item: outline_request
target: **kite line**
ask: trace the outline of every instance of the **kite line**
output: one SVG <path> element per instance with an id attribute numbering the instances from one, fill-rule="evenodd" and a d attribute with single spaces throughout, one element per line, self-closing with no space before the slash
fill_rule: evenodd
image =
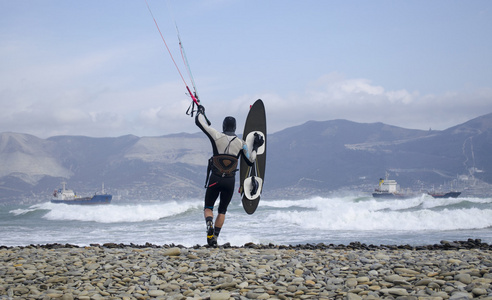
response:
<path id="1" fill-rule="evenodd" d="M 198 95 L 196 87 L 186 55 L 179 33 L 179 30 L 175 21 L 175 25 L 178 37 L 181 55 L 184 63 L 186 67 L 188 75 L 191 80 L 193 88 L 193 93 L 190 89 L 170 50 L 166 41 L 163 35 L 153 14 L 149 4 L 147 0 L 144 0 L 151 16 L 165 46 L 179 74 L 189 94 L 193 101 L 192 102 L 186 113 L 193 117 L 193 113 L 195 110 L 195 104 L 196 106 L 200 105 L 200 101 Z M 207 122 L 210 123 L 207 118 Z"/>

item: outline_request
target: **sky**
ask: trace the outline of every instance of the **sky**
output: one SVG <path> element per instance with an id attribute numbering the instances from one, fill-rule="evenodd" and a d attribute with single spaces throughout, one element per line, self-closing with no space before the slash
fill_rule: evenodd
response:
<path id="1" fill-rule="evenodd" d="M 249 107 L 256 99 L 263 99 L 266 108 L 268 133 L 272 133 L 313 120 L 320 121 L 343 119 L 361 123 L 380 122 L 409 129 L 442 130 L 492 112 L 492 0 L 461 1 L 449 0 L 422 1 L 356 0 L 352 1 L 224 0 L 196 1 L 147 0 L 152 14 L 145 0 L 66 1 L 58 0 L 28 0 L 18 1 L 0 0 L 0 132 L 15 132 L 31 134 L 43 138 L 60 135 L 81 135 L 93 137 L 115 137 L 130 134 L 138 136 L 158 136 L 183 132 L 194 133 L 199 131 L 191 117 L 185 114 L 192 100 L 186 93 L 186 85 L 193 88 L 180 52 L 175 23 L 178 28 L 200 100 L 213 127 L 220 129 L 225 116 L 235 116 L 241 134 Z M 178 68 L 174 64 L 154 23 L 153 14 Z"/>

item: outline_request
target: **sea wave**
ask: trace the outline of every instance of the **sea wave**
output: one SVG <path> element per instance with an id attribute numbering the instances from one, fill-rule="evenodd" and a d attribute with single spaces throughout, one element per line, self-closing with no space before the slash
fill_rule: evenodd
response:
<path id="1" fill-rule="evenodd" d="M 295 225 L 304 229 L 339 230 L 356 230 L 360 231 L 381 230 L 399 230 L 404 231 L 427 230 L 452 230 L 489 228 L 492 224 L 492 199 L 469 198 L 465 199 L 435 199 L 425 196 L 402 200 L 379 200 L 369 198 L 364 201 L 353 201 L 353 198 L 317 198 L 302 200 L 298 203 L 291 203 L 282 201 L 278 203 L 270 203 L 269 205 L 281 205 L 284 209 L 271 212 L 267 217 L 268 222 L 274 224 Z M 299 206 L 314 208 L 308 211 L 298 209 Z"/>
<path id="2" fill-rule="evenodd" d="M 20 216 L 29 217 L 29 216 L 41 214 L 49 210 L 48 208 L 44 208 L 44 204 L 36 204 L 26 208 L 20 208 L 14 209 L 9 211 L 10 214 L 14 216 Z"/>
<path id="3" fill-rule="evenodd" d="M 130 204 L 87 206 L 77 206 L 76 209 L 73 205 L 45 203 L 42 207 L 48 211 L 42 218 L 49 220 L 67 220 L 104 223 L 140 222 L 151 221 L 177 216 L 185 213 L 191 210 L 195 210 L 203 207 L 202 202 L 192 201 L 170 201 L 163 203 L 135 204 Z"/>

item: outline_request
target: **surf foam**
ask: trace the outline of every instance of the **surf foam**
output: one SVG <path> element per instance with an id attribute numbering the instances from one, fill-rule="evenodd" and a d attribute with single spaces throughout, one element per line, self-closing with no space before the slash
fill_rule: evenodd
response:
<path id="1" fill-rule="evenodd" d="M 101 205 L 95 206 L 77 206 L 62 204 L 54 204 L 48 203 L 42 207 L 50 210 L 43 218 L 50 220 L 71 220 L 92 222 L 105 223 L 136 222 L 153 221 L 182 214 L 190 210 L 201 208 L 203 203 L 199 202 L 185 201 L 181 202 L 172 201 L 164 203 L 152 204 Z"/>
<path id="2" fill-rule="evenodd" d="M 276 210 L 267 216 L 267 222 L 271 224 L 288 224 L 298 226 L 304 229 L 339 230 L 356 230 L 360 231 L 379 230 L 400 230 L 404 231 L 425 230 L 451 230 L 487 228 L 492 226 L 492 209 L 480 209 L 456 204 L 465 201 L 470 202 L 484 203 L 484 199 L 453 199 L 448 202 L 430 199 L 425 196 L 402 200 L 379 200 L 368 198 L 362 201 L 353 201 L 353 198 L 316 198 L 290 202 L 283 201 L 267 204 L 274 206 L 282 206 L 283 210 Z M 299 207 L 312 208 L 309 210 L 300 210 Z M 440 210 L 430 209 L 439 206 Z M 488 203 L 492 202 L 489 198 Z"/>

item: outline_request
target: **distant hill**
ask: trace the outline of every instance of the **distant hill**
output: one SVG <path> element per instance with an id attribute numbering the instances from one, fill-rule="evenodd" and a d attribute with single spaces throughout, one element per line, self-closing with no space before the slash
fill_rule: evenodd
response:
<path id="1" fill-rule="evenodd" d="M 377 180 L 388 172 L 392 178 L 397 180 L 402 187 L 429 189 L 453 180 L 462 174 L 461 178 L 473 178 L 492 184 L 492 162 L 490 155 L 492 148 L 492 113 L 442 131 L 426 131 L 405 129 L 380 123 L 364 124 L 340 120 L 320 122 L 308 122 L 300 126 L 286 129 L 271 136 L 269 145 L 270 156 L 268 162 L 269 172 L 276 174 L 275 179 L 280 179 L 289 186 L 303 188 L 309 195 L 313 189 L 314 194 L 327 190 L 335 190 L 346 187 L 377 185 Z M 292 165 L 296 165 L 295 172 L 296 176 L 292 176 Z M 281 182 L 276 182 L 274 186 L 280 186 Z"/>
<path id="2" fill-rule="evenodd" d="M 334 191 L 346 190 L 369 193 L 377 184 L 379 178 L 387 173 L 403 187 L 428 189 L 459 180 L 461 185 L 492 184 L 492 114 L 488 114 L 442 131 L 405 129 L 380 123 L 365 124 L 341 120 L 317 122 L 312 121 L 269 135 L 265 190 L 265 197 L 285 198 L 327 194 Z M 80 136 L 59 136 L 43 139 L 31 135 L 18 133 L 0 133 L 0 202 L 23 201 L 46 201 L 63 180 L 80 194 L 97 192 L 104 181 L 106 189 L 123 200 L 159 200 L 203 197 L 206 165 L 211 152 L 209 141 L 202 133 L 190 134 L 176 134 L 157 137 L 138 137 L 130 135 L 113 138 L 95 138 Z"/>

